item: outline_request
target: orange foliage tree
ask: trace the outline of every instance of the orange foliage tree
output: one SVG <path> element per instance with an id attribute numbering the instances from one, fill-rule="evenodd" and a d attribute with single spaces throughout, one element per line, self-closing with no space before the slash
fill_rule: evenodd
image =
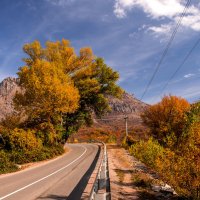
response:
<path id="1" fill-rule="evenodd" d="M 181 136 L 186 125 L 187 119 L 187 111 L 188 113 L 190 109 L 190 105 L 184 98 L 168 95 L 170 96 L 165 96 L 160 102 L 147 108 L 143 114 L 142 115 L 143 122 L 150 128 L 151 132 L 154 136 L 157 139 L 161 142 L 169 145 L 173 145 L 177 144 Z"/>

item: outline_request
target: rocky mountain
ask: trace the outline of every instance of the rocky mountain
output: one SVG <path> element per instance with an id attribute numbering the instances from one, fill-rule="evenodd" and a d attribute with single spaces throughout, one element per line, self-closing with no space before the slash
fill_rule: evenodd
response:
<path id="1" fill-rule="evenodd" d="M 101 119 L 95 118 L 94 121 L 95 126 L 103 127 L 107 127 L 108 129 L 117 130 L 125 129 L 125 118 L 127 118 L 128 126 L 129 130 L 136 126 L 141 125 L 141 119 L 140 115 L 148 105 L 134 97 L 134 96 L 127 93 L 124 93 L 120 99 L 111 97 L 108 97 L 110 108 L 111 106 L 111 111 L 105 114 Z"/>
<path id="2" fill-rule="evenodd" d="M 141 114 L 148 105 L 134 97 L 134 96 L 127 93 L 124 93 L 120 99 L 111 97 L 108 97 L 110 108 L 111 106 L 111 111 L 107 113 L 103 116 L 101 118 L 93 117 L 94 124 L 90 127 L 83 127 L 75 134 L 71 136 L 70 140 L 79 141 L 97 140 L 107 142 L 113 142 L 113 138 L 120 145 L 126 133 L 126 126 L 125 117 L 127 121 L 128 134 L 138 139 L 146 138 L 146 128 L 143 124 L 141 118 Z"/>
<path id="3" fill-rule="evenodd" d="M 20 88 L 18 84 L 18 79 L 16 78 L 12 78 L 11 77 L 4 79 L 0 84 L 0 120 L 6 116 L 14 111 L 14 109 L 13 105 L 12 100 L 14 96 L 17 91 L 20 91 Z"/>
<path id="4" fill-rule="evenodd" d="M 109 117 L 112 116 L 117 116 L 121 115 L 125 116 L 125 115 L 131 118 L 133 118 L 139 115 L 148 105 L 134 97 L 134 95 L 131 95 L 127 93 L 124 93 L 120 99 L 111 97 L 108 97 L 109 100 L 109 104 L 111 108 L 111 112 L 108 113 Z"/>

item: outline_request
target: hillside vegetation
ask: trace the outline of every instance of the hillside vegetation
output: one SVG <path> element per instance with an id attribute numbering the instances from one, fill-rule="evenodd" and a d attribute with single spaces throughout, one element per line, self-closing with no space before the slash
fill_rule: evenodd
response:
<path id="1" fill-rule="evenodd" d="M 134 137 L 129 136 L 124 144 L 129 150 L 131 154 L 135 156 L 140 160 L 152 168 L 167 182 L 174 187 L 180 196 L 187 199 L 200 199 L 200 103 L 196 103 L 191 105 L 184 99 L 176 96 L 165 96 L 162 101 L 152 106 L 148 107 L 142 116 L 144 124 L 148 126 L 150 138 L 146 140 L 135 141 Z"/>
<path id="2" fill-rule="evenodd" d="M 50 158 L 63 153 L 63 146 L 70 134 L 77 131 L 84 124 L 88 125 L 92 123 L 92 111 L 98 116 L 100 116 L 109 109 L 108 101 L 106 95 L 120 97 L 122 93 L 121 89 L 116 83 L 120 75 L 105 64 L 103 59 L 96 57 L 93 53 L 91 48 L 87 47 L 80 49 L 79 55 L 76 55 L 75 51 L 68 40 L 64 40 L 53 42 L 47 42 L 45 47 L 43 48 L 38 40 L 29 44 L 25 44 L 23 49 L 27 56 L 24 60 L 25 66 L 20 67 L 18 72 L 19 84 L 21 90 L 17 92 L 14 98 L 15 114 L 9 115 L 1 122 L 0 131 L 1 136 L 0 157 L 0 172 L 3 173 L 16 169 L 16 164 L 20 164 Z"/>

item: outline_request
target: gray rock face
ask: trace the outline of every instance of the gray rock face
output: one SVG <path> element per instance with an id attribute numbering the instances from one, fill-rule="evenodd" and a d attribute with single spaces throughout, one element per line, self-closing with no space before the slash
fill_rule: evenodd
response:
<path id="1" fill-rule="evenodd" d="M 111 113 L 109 114 L 119 113 L 128 115 L 130 114 L 134 114 L 139 113 L 143 111 L 146 106 L 147 108 L 147 104 L 144 104 L 146 103 L 140 101 L 134 97 L 134 96 L 127 93 L 124 93 L 121 99 L 114 98 L 112 97 L 108 97 L 109 99 L 109 104 L 112 109 Z"/>
<path id="2" fill-rule="evenodd" d="M 17 78 L 13 78 L 9 77 L 5 79 L 0 83 L 0 95 L 1 97 L 6 96 L 7 96 L 11 93 L 12 93 L 13 90 L 17 90 L 16 89 L 18 86 L 18 80 Z"/>
<path id="3" fill-rule="evenodd" d="M 13 98 L 17 91 L 20 91 L 20 88 L 18 84 L 19 80 L 16 78 L 12 78 L 11 77 L 4 79 L 0 84 L 0 120 L 4 118 L 6 115 L 11 114 L 14 110 L 13 102 Z"/>
<path id="4" fill-rule="evenodd" d="M 111 108 L 111 111 L 106 113 L 103 117 L 102 115 L 102 120 L 100 119 L 94 120 L 96 128 L 97 127 L 104 128 L 113 130 L 117 131 L 124 130 L 125 128 L 125 116 L 127 116 L 128 126 L 128 130 L 132 129 L 137 126 L 138 127 L 142 125 L 141 113 L 145 110 L 144 109 L 148 107 L 148 105 L 134 97 L 134 96 L 129 94 L 125 92 L 120 99 L 109 96 L 107 97 L 108 99 L 109 104 Z"/>

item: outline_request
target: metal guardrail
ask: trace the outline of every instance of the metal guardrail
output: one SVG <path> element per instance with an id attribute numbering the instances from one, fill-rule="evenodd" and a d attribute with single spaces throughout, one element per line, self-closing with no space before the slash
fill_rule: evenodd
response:
<path id="1" fill-rule="evenodd" d="M 103 145 L 103 154 L 102 156 L 100 165 L 98 170 L 97 175 L 94 182 L 90 195 L 89 200 L 109 200 L 111 199 L 110 192 L 110 184 L 109 175 L 108 164 L 108 160 L 106 144 L 102 142 L 101 142 Z"/>

